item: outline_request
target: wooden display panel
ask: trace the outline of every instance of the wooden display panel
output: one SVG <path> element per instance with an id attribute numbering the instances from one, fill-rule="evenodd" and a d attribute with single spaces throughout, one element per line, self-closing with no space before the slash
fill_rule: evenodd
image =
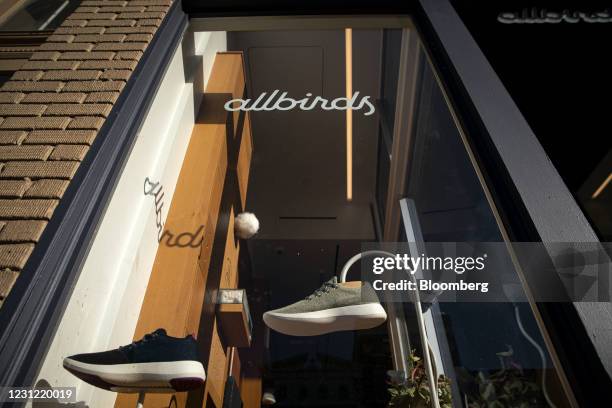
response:
<path id="1" fill-rule="evenodd" d="M 159 246 L 133 339 L 140 339 L 147 333 L 161 327 L 165 328 L 169 335 L 179 337 L 196 332 L 204 296 L 206 276 L 208 269 L 200 269 L 199 264 L 201 248 L 169 246 L 163 243 Z M 204 235 L 214 235 L 227 163 L 226 134 L 224 125 L 197 124 L 194 128 L 164 228 L 174 234 L 187 231 L 193 232 L 204 224 Z M 145 401 L 147 407 L 167 407 L 170 396 L 166 394 L 148 394 Z M 115 407 L 132 407 L 136 405 L 136 397 L 132 395 L 119 394 Z M 186 392 L 175 395 L 180 406 L 184 406 L 186 399 Z"/>
<path id="2" fill-rule="evenodd" d="M 169 231 L 175 236 L 183 232 L 194 232 L 204 226 L 196 242 L 202 243 L 195 248 L 188 246 L 169 246 L 163 243 L 159 246 L 133 339 L 139 339 L 147 333 L 161 327 L 165 328 L 169 335 L 178 337 L 202 331 L 201 323 L 205 296 L 215 293 L 218 287 L 206 287 L 217 278 L 220 288 L 238 288 L 238 265 L 239 245 L 233 236 L 234 208 L 222 203 L 229 189 L 239 189 L 241 204 L 245 204 L 252 145 L 249 117 L 245 116 L 244 131 L 238 151 L 227 151 L 233 146 L 224 121 L 209 120 L 218 116 L 209 114 L 216 106 L 204 103 L 195 124 L 181 170 L 164 229 Z M 201 356 L 208 363 L 206 369 L 207 379 L 201 405 L 222 408 L 225 381 L 230 371 L 240 380 L 240 364 L 229 367 L 230 348 L 226 348 L 219 333 L 218 321 L 215 316 L 210 335 L 210 348 L 207 356 Z M 216 57 L 206 90 L 207 94 L 237 98 L 242 97 L 245 86 L 242 53 L 219 53 Z M 217 226 L 225 225 L 221 222 L 222 211 L 225 217 L 229 217 L 222 264 L 219 278 L 209 275 L 216 235 L 225 234 L 224 229 L 217 231 Z M 175 394 L 147 394 L 144 407 L 151 408 L 174 406 L 185 407 L 187 403 L 187 393 Z M 115 406 L 119 408 L 131 408 L 136 405 L 136 395 L 119 394 Z M 228 157 L 238 157 L 236 168 L 228 169 Z M 235 130 L 238 123 L 239 111 L 233 114 Z M 238 186 L 228 186 L 228 180 L 235 180 Z M 228 179 L 228 172 L 236 172 Z M 189 406 L 195 406 L 191 400 Z"/>

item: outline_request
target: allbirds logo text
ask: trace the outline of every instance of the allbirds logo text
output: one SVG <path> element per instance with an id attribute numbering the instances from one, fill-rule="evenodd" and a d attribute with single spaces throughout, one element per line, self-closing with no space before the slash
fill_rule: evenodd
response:
<path id="1" fill-rule="evenodd" d="M 350 109 L 355 111 L 365 109 L 364 115 L 369 116 L 375 112 L 375 106 L 369 101 L 370 96 L 360 97 L 360 92 L 355 92 L 351 98 L 345 97 L 341 97 L 331 100 L 318 96 L 312 98 L 312 93 L 306 93 L 304 98 L 296 99 L 287 96 L 287 92 L 280 93 L 280 90 L 275 90 L 270 94 L 263 92 L 256 100 L 239 98 L 228 101 L 224 106 L 225 110 L 230 111 L 236 111 L 240 110 L 247 111 L 287 111 L 296 108 L 307 111 L 312 110 L 318 107 L 327 111 L 334 110 L 338 110 L 342 111 Z"/>

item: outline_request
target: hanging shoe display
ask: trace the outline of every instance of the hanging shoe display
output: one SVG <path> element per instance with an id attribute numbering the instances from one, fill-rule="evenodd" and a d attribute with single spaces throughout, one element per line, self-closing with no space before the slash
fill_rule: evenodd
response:
<path id="1" fill-rule="evenodd" d="M 264 313 L 263 319 L 267 326 L 274 330 L 284 334 L 296 336 L 314 336 L 339 331 L 369 329 L 378 326 L 386 321 L 387 315 L 374 290 L 368 282 L 355 281 L 339 283 L 335 276 L 306 298 L 291 305 Z"/>
<path id="2" fill-rule="evenodd" d="M 199 359 L 196 340 L 190 335 L 183 338 L 169 337 L 164 329 L 158 329 L 131 344 L 116 349 L 100 352 L 74 355 L 64 359 L 63 364 L 64 368 L 79 378 L 97 387 L 118 392 L 138 392 L 143 390 L 147 392 L 184 391 L 198 387 L 205 382 L 205 370 Z"/>

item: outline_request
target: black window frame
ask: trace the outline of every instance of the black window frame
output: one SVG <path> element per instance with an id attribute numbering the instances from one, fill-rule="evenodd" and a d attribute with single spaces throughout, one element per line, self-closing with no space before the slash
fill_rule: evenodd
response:
<path id="1" fill-rule="evenodd" d="M 281 0 L 252 2 L 243 0 L 185 0 L 184 5 L 176 1 L 147 50 L 71 184 L 15 286 L 0 311 L 0 384 L 7 386 L 32 385 L 58 326 L 83 262 L 146 113 L 171 57 L 187 26 L 187 12 L 191 17 L 356 14 L 410 14 L 437 69 L 453 106 L 467 132 L 468 140 L 512 241 L 575 242 L 600 242 L 582 211 L 554 168 L 519 110 L 456 13 L 448 0 L 381 1 L 301 0 L 291 3 L 291 9 Z M 608 310 L 599 304 L 574 303 L 538 305 L 556 348 L 561 352 L 564 368 L 568 370 L 580 405 L 597 406 L 612 405 L 612 398 L 601 391 L 611 387 L 612 353 L 607 335 L 612 331 Z M 500 122 L 501 117 L 512 119 Z"/>

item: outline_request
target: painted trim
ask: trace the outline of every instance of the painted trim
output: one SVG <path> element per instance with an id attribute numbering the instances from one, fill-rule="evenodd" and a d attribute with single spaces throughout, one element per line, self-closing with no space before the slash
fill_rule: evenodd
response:
<path id="1" fill-rule="evenodd" d="M 173 6 L 162 23 L 121 95 L 70 185 L 20 277 L 0 311 L 0 325 L 2 332 L 0 339 L 0 384 L 11 386 L 31 385 L 35 379 L 56 331 L 95 235 L 140 129 L 155 96 L 162 79 L 187 27 L 187 16 L 182 12 L 179 0 Z"/>
<path id="2" fill-rule="evenodd" d="M 414 7 L 414 2 L 410 1 L 386 0 L 379 0 L 375 2 L 368 0 L 353 0 L 349 2 L 345 0 L 294 0 L 290 2 L 283 0 L 262 0 L 258 1 L 246 0 L 183 0 L 183 8 L 190 18 L 199 17 L 228 16 L 266 16 L 309 15 L 343 15 L 350 14 L 373 15 L 390 14 L 388 15 L 405 14 L 411 12 Z"/>
<path id="3" fill-rule="evenodd" d="M 203 31 L 268 31 L 272 28 L 276 30 L 315 30 L 344 29 L 348 27 L 355 29 L 367 29 L 394 28 L 398 29 L 413 28 L 411 18 L 405 14 L 381 15 L 340 15 L 312 16 L 308 15 L 266 16 L 256 16 L 244 14 L 242 16 L 222 17 L 194 17 L 190 21 L 196 30 Z"/>

